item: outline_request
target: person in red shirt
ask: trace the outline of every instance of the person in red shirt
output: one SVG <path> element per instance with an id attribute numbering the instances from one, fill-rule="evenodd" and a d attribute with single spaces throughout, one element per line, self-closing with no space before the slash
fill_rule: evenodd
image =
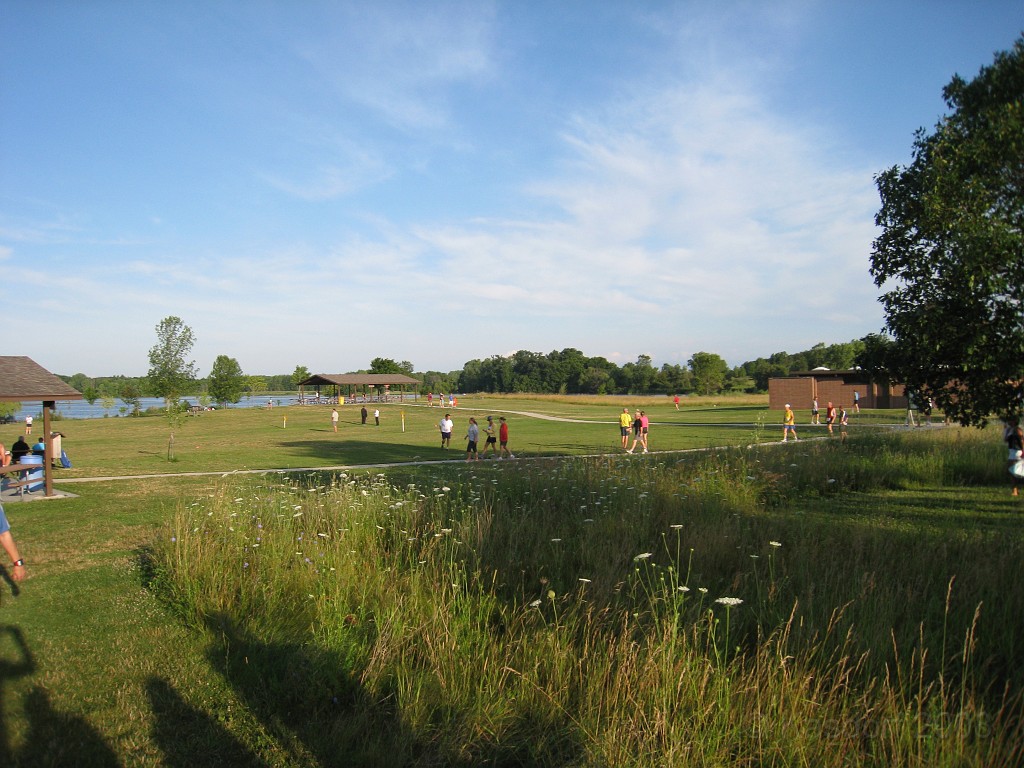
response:
<path id="1" fill-rule="evenodd" d="M 515 457 L 510 451 L 508 447 L 509 429 L 505 417 L 499 417 L 500 424 L 499 431 L 499 444 L 500 446 L 499 459 L 505 458 L 514 459 Z"/>

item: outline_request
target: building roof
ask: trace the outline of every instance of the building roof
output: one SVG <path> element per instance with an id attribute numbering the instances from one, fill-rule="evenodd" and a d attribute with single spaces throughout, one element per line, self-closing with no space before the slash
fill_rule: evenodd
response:
<path id="1" fill-rule="evenodd" d="M 795 371 L 791 372 L 785 376 L 774 378 L 801 377 L 814 377 L 818 378 L 841 377 L 850 377 L 857 376 L 866 377 L 870 374 L 862 368 L 856 367 L 849 369 L 839 369 L 817 368 L 807 371 Z"/>
<path id="2" fill-rule="evenodd" d="M 26 356 L 0 356 L 0 401 L 47 401 L 82 400 L 83 395 L 65 382 L 39 365 Z"/>
<path id="3" fill-rule="evenodd" d="M 401 374 L 316 374 L 300 382 L 298 386 L 335 385 L 373 386 L 396 385 L 420 385 L 420 380 Z"/>

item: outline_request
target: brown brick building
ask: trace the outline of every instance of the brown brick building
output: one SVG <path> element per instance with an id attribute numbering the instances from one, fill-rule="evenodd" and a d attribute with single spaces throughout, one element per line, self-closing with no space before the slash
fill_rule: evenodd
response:
<path id="1" fill-rule="evenodd" d="M 811 371 L 793 373 L 788 376 L 769 379 L 769 409 L 782 410 L 787 402 L 796 409 L 803 410 L 810 409 L 816 397 L 823 412 L 827 402 L 831 401 L 837 406 L 853 407 L 855 391 L 859 394 L 859 404 L 861 408 L 907 408 L 907 401 L 903 384 L 889 384 L 873 381 L 868 373 L 859 369 L 836 371 L 825 369 L 816 369 Z"/>

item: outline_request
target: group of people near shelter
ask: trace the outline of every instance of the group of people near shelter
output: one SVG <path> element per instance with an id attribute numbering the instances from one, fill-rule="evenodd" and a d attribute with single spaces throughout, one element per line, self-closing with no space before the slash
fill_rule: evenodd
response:
<path id="1" fill-rule="evenodd" d="M 838 421 L 840 432 L 840 439 L 845 442 L 848 435 L 849 416 L 845 406 L 839 406 L 838 410 L 830 400 L 826 407 L 826 424 L 829 435 L 834 436 L 834 427 Z M 795 414 L 790 403 L 786 403 L 784 407 L 783 424 L 783 433 L 782 442 L 787 442 L 790 435 L 796 442 L 798 439 L 795 420 Z M 820 424 L 820 411 L 817 399 L 814 399 L 812 407 L 810 424 Z"/>
<path id="2" fill-rule="evenodd" d="M 19 436 L 12 445 L 9 453 L 1 442 L 0 444 L 0 466 L 5 466 L 22 463 L 23 457 L 27 455 L 45 456 L 46 448 L 44 438 L 41 434 L 32 445 L 23 436 Z M 57 465 L 67 455 L 63 453 L 61 446 L 63 435 L 59 432 L 51 432 L 51 439 L 54 465 Z"/>
<path id="3" fill-rule="evenodd" d="M 446 400 L 446 396 L 443 392 L 439 394 L 439 405 L 442 407 L 457 408 L 457 397 L 453 394 L 449 394 Z M 432 392 L 427 393 L 427 403 L 428 407 L 432 407 L 434 403 L 434 396 Z"/>

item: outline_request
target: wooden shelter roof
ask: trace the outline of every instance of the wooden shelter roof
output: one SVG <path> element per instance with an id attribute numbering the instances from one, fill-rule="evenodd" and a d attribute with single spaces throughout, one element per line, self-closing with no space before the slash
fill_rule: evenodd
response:
<path id="1" fill-rule="evenodd" d="M 299 386 L 335 385 L 356 386 L 413 385 L 421 384 L 420 380 L 401 374 L 324 374 L 320 373 L 299 382 Z"/>
<path id="2" fill-rule="evenodd" d="M 40 401 L 44 402 L 42 435 L 51 435 L 51 409 L 56 401 L 77 400 L 83 399 L 83 395 L 58 377 L 52 374 L 29 358 L 24 356 L 0 356 L 0 401 L 12 402 L 29 401 Z M 51 497 L 55 495 L 53 487 L 53 441 L 48 439 L 44 442 L 45 448 L 42 468 L 44 473 L 44 497 Z"/>
<path id="3" fill-rule="evenodd" d="M 84 396 L 61 379 L 45 369 L 26 356 L 0 356 L 0 401 L 48 401 L 81 400 Z"/>

